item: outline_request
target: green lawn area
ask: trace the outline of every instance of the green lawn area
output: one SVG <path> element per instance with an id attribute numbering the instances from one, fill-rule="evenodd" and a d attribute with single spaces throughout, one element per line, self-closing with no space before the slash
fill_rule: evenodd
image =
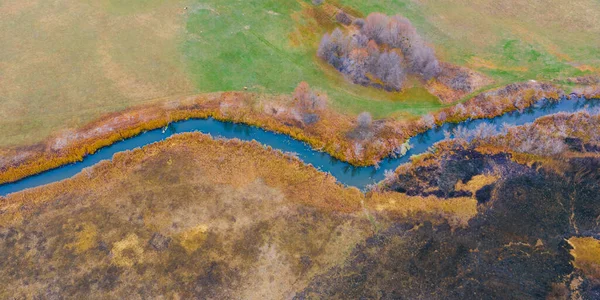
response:
<path id="1" fill-rule="evenodd" d="M 319 25 L 311 18 L 302 13 L 303 7 L 312 7 L 311 1 L 279 0 L 256 0 L 236 2 L 230 1 L 209 0 L 193 6 L 187 25 L 188 38 L 184 46 L 187 64 L 198 89 L 204 91 L 239 90 L 247 86 L 251 91 L 277 93 L 290 93 L 300 81 L 306 81 L 312 86 L 327 92 L 334 107 L 344 112 L 355 113 L 369 111 L 377 117 L 382 117 L 399 112 L 421 114 L 440 107 L 438 100 L 422 88 L 414 88 L 402 93 L 389 93 L 351 84 L 336 71 L 320 61 L 316 56 L 316 50 L 320 37 L 329 28 Z M 313 30 L 309 33 L 305 32 L 297 33 L 302 30 Z"/>
<path id="2" fill-rule="evenodd" d="M 600 71 L 600 2 L 592 0 L 576 0 L 572 1 L 546 0 L 525 1 L 511 0 L 506 1 L 484 0 L 472 1 L 468 0 L 390 1 L 375 1 L 343 0 L 344 4 L 352 6 L 365 14 L 378 11 L 402 14 L 410 19 L 429 42 L 433 44 L 440 59 L 475 69 L 495 79 L 498 85 L 531 79 L 542 80 L 550 80 L 587 74 L 585 70 L 597 73 Z"/>
<path id="3" fill-rule="evenodd" d="M 209 0 L 196 5 L 187 23 L 188 37 L 184 47 L 187 63 L 194 81 L 200 90 L 238 90 L 246 86 L 255 91 L 265 91 L 273 93 L 291 92 L 299 81 L 304 80 L 328 93 L 335 107 L 351 113 L 367 110 L 379 117 L 401 112 L 421 114 L 440 106 L 435 99 L 424 90 L 416 88 L 401 94 L 380 92 L 347 83 L 340 75 L 326 67 L 315 58 L 319 37 L 332 27 L 317 23 L 301 11 L 312 6 L 311 1 L 282 0 L 242 1 L 238 2 Z M 473 68 L 493 78 L 498 86 L 517 81 L 557 79 L 587 74 L 581 70 L 597 70 L 600 65 L 598 51 L 600 44 L 600 5 L 596 0 L 577 0 L 567 4 L 560 1 L 501 1 L 483 0 L 474 2 L 465 0 L 435 1 L 382 1 L 342 0 L 340 4 L 353 8 L 365 15 L 371 12 L 399 13 L 409 18 L 434 47 L 442 60 Z M 298 30 L 311 32 L 302 34 L 303 39 L 299 42 L 295 35 Z"/>

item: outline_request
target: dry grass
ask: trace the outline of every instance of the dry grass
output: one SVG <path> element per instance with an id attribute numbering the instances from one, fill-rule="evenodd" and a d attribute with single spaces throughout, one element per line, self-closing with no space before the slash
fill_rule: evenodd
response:
<path id="1" fill-rule="evenodd" d="M 167 1 L 86 1 L 62 0 L 49 2 L 40 0 L 5 0 L 0 5 L 0 39 L 2 43 L 0 50 L 0 129 L 4 137 L 0 140 L 0 147 L 32 144 L 40 141 L 60 129 L 82 126 L 108 112 L 118 111 L 133 105 L 157 101 L 194 93 L 195 89 L 189 79 L 178 46 L 183 41 L 185 30 L 185 15 L 183 9 L 190 0 Z"/>
<path id="2" fill-rule="evenodd" d="M 164 142 L 114 156 L 113 162 L 104 162 L 68 180 L 13 195 L 1 200 L 0 236 L 8 242 L 0 244 L 0 252 L 5 259 L 0 265 L 0 277 L 4 283 L 0 289 L 0 297 L 17 296 L 22 297 L 44 296 L 49 290 L 84 298 L 129 297 L 133 294 L 189 298 L 201 295 L 222 298 L 260 299 L 265 297 L 284 298 L 303 287 L 311 277 L 342 261 L 354 246 L 370 233 L 371 224 L 362 216 L 360 201 L 364 197 L 357 189 L 341 187 L 333 178 L 292 158 L 254 143 L 236 141 L 218 141 L 197 133 L 176 136 Z M 33 276 L 41 265 L 46 275 L 42 277 Z M 35 245 L 29 244 L 32 235 L 38 239 Z"/>
<path id="3" fill-rule="evenodd" d="M 175 136 L 161 143 L 147 146 L 141 149 L 116 154 L 112 162 L 102 162 L 91 171 L 82 172 L 73 179 L 11 195 L 3 203 L 4 209 L 18 205 L 42 203 L 58 197 L 66 191 L 74 193 L 107 191 L 114 187 L 115 182 L 109 183 L 104 180 L 127 177 L 128 167 L 143 168 L 148 178 L 142 179 L 140 183 L 152 181 L 157 176 L 170 170 L 174 171 L 188 163 L 184 170 L 176 171 L 182 173 L 196 165 L 201 166 L 202 174 L 210 174 L 202 180 L 203 184 L 217 185 L 226 184 L 238 188 L 247 186 L 259 180 L 269 185 L 285 185 L 283 193 L 303 204 L 336 211 L 351 212 L 359 210 L 362 195 L 358 189 L 354 188 L 347 189 L 336 183 L 335 178 L 306 165 L 297 159 L 286 156 L 280 152 L 264 148 L 256 142 L 243 142 L 238 140 L 218 141 L 212 140 L 209 136 L 196 133 L 189 133 Z M 311 189 L 298 188 L 310 183 Z M 15 213 L 20 214 L 16 208 Z"/>
<path id="4" fill-rule="evenodd" d="M 477 214 L 477 200 L 465 197 L 457 198 L 443 199 L 433 196 L 424 197 L 420 196 L 409 196 L 405 194 L 393 192 L 382 192 L 380 193 L 371 193 L 366 200 L 366 207 L 378 213 L 382 213 L 391 217 L 403 219 L 409 218 L 418 219 L 426 219 L 436 223 L 440 223 L 446 221 L 453 227 L 466 227 L 469 220 Z"/>
<path id="5" fill-rule="evenodd" d="M 495 182 L 499 179 L 497 176 L 491 175 L 482 174 L 478 175 L 472 177 L 469 181 L 465 183 L 461 181 L 456 183 L 455 190 L 460 191 L 460 190 L 464 191 L 468 191 L 475 195 L 477 191 L 487 185 L 491 184 Z"/>
<path id="6" fill-rule="evenodd" d="M 568 239 L 568 243 L 573 247 L 570 254 L 575 258 L 573 263 L 575 267 L 582 270 L 588 277 L 596 282 L 600 282 L 600 241 L 597 240 L 591 237 L 573 237 Z"/>
<path id="7" fill-rule="evenodd" d="M 171 122 L 191 118 L 201 118 L 212 117 L 219 120 L 238 122 L 260 127 L 289 135 L 329 154 L 334 157 L 358 166 L 373 165 L 399 148 L 408 138 L 428 129 L 432 125 L 422 119 L 416 120 L 412 119 L 396 120 L 389 118 L 375 122 L 374 138 L 359 140 L 351 139 L 348 134 L 356 127 L 356 120 L 351 116 L 339 113 L 334 109 L 328 109 L 320 113 L 320 121 L 307 127 L 299 119 L 294 107 L 292 97 L 284 95 L 277 96 L 238 92 L 229 92 L 191 96 L 158 104 L 140 106 L 118 113 L 109 114 L 83 127 L 63 131 L 41 143 L 35 145 L 0 149 L 0 183 L 9 182 L 65 164 L 77 161 L 101 148 L 122 139 L 134 136 L 143 131 L 162 127 Z M 539 99 L 546 97 L 555 99 L 564 92 L 554 85 L 535 83 L 524 83 L 507 88 L 494 90 L 480 94 L 464 103 L 464 109 L 447 108 L 432 116 L 436 123 L 451 122 L 459 122 L 469 118 L 473 119 L 494 117 L 505 112 L 527 107 Z M 595 90 L 589 89 L 582 96 L 592 96 Z"/>
<path id="8" fill-rule="evenodd" d="M 48 297 L 55 293 L 90 298 L 155 297 L 159 296 L 190 298 L 201 295 L 216 298 L 242 298 L 247 299 L 286 298 L 304 287 L 310 279 L 343 262 L 352 249 L 372 233 L 372 225 L 364 214 L 394 218 L 427 219 L 437 223 L 448 219 L 454 226 L 464 226 L 474 211 L 475 202 L 470 199 L 439 200 L 434 198 L 420 199 L 392 193 L 372 194 L 367 198 L 356 189 L 342 187 L 330 176 L 302 163 L 296 159 L 252 142 L 215 140 L 198 132 L 175 136 L 165 141 L 115 155 L 112 161 L 105 161 L 67 180 L 0 198 L 0 235 L 6 242 L 0 244 L 0 278 L 4 283 L 0 289 L 0 297 Z M 34 275 L 41 270 L 45 276 Z"/>
<path id="9" fill-rule="evenodd" d="M 403 144 L 409 133 L 409 124 L 389 119 L 379 123 L 373 139 L 356 141 L 349 138 L 347 134 L 356 127 L 356 120 L 351 116 L 340 114 L 330 109 L 320 112 L 320 121 L 307 127 L 298 119 L 291 96 L 261 96 L 249 93 L 232 92 L 211 94 L 192 97 L 179 101 L 171 101 L 161 105 L 147 105 L 107 115 L 95 122 L 75 130 L 66 130 L 36 146 L 0 150 L 0 182 L 12 181 L 71 162 L 77 161 L 103 147 L 122 139 L 134 136 L 143 131 L 163 127 L 170 122 L 191 118 L 203 118 L 212 117 L 219 120 L 239 122 L 290 135 L 296 139 L 309 143 L 313 148 L 322 150 L 339 159 L 344 160 L 356 165 L 371 165 L 382 158 L 391 154 L 393 150 Z M 353 150 L 360 144 L 364 150 L 359 152 Z"/>

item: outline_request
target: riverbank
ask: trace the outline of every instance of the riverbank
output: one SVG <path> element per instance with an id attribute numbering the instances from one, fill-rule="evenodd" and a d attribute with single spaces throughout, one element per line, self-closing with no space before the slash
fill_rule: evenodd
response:
<path id="1" fill-rule="evenodd" d="M 424 184 L 422 190 L 360 192 L 357 188 L 343 186 L 327 173 L 321 172 L 297 158 L 272 149 L 257 142 L 245 142 L 235 139 L 216 139 L 201 133 L 183 133 L 145 147 L 116 153 L 112 160 L 103 161 L 69 179 L 1 197 L 0 210 L 0 251 L 5 259 L 0 262 L 0 278 L 7 283 L 0 288 L 0 296 L 34 297 L 49 290 L 81 297 L 120 298 L 136 292 L 143 296 L 164 295 L 188 298 L 209 293 L 217 298 L 244 298 L 249 295 L 290 295 L 302 290 L 319 294 L 320 288 L 333 286 L 335 291 L 345 291 L 346 274 L 356 274 L 352 268 L 365 268 L 365 273 L 379 281 L 382 277 L 370 271 L 375 267 L 390 268 L 387 277 L 426 280 L 414 274 L 414 262 L 421 262 L 419 268 L 430 271 L 431 275 L 454 280 L 456 273 L 439 272 L 439 265 L 449 264 L 448 270 L 467 269 L 469 262 L 480 262 L 484 270 L 508 265 L 535 287 L 539 284 L 542 290 L 570 273 L 570 269 L 554 268 L 551 276 L 533 280 L 531 274 L 544 274 L 550 258 L 552 265 L 570 265 L 572 258 L 563 246 L 564 239 L 576 234 L 586 235 L 595 230 L 598 211 L 598 159 L 574 159 L 565 163 L 564 174 L 512 162 L 508 155 L 489 155 L 457 148 L 443 148 L 406 166 L 413 169 L 403 179 Z M 579 247 L 575 263 L 585 269 L 585 248 Z M 497 293 L 498 280 L 493 280 L 489 288 L 485 281 L 477 285 Z M 47 276 L 37 276 L 32 284 L 19 284 L 40 272 L 40 265 Z M 438 190 L 452 187 L 449 199 Z M 341 278 L 329 285 L 329 278 Z"/>
<path id="2" fill-rule="evenodd" d="M 326 110 L 319 112 L 317 123 L 307 124 L 298 118 L 293 96 L 272 96 L 266 100 L 266 96 L 237 92 L 220 93 L 188 98 L 180 101 L 141 107 L 109 115 L 80 129 L 64 132 L 39 145 L 0 150 L 0 183 L 12 182 L 31 175 L 81 160 L 87 155 L 95 153 L 98 149 L 149 130 L 164 127 L 173 122 L 193 118 L 212 118 L 223 121 L 248 124 L 288 135 L 297 140 L 305 142 L 315 149 L 323 151 L 335 158 L 346 161 L 355 166 L 366 166 L 376 164 L 382 159 L 399 151 L 407 139 L 432 127 L 449 122 L 458 122 L 468 119 L 490 118 L 511 111 L 525 109 L 541 98 L 558 99 L 566 94 L 557 87 L 546 83 L 529 82 L 509 86 L 484 93 L 456 106 L 444 109 L 433 115 L 427 115 L 417 120 L 401 120 L 387 119 L 374 121 L 369 128 L 370 134 L 366 137 L 356 138 L 351 134 L 358 126 L 356 118 Z M 600 89 L 589 86 L 579 90 L 577 96 L 598 97 Z"/>
<path id="3" fill-rule="evenodd" d="M 452 133 L 453 139 L 442 141 L 436 144 L 434 150 L 412 158 L 410 162 L 397 168 L 394 173 L 387 174 L 386 179 L 373 188 L 377 191 L 395 191 L 414 196 L 467 197 L 479 195 L 489 198 L 493 186 L 512 177 L 532 172 L 549 172 L 563 175 L 573 161 L 600 160 L 600 135 L 598 131 L 600 124 L 600 114 L 586 111 L 579 111 L 574 113 L 557 113 L 537 118 L 533 122 L 518 126 L 509 125 L 501 129 L 491 127 L 459 128 Z M 469 189 L 470 184 L 476 183 L 476 179 L 483 183 Z"/>

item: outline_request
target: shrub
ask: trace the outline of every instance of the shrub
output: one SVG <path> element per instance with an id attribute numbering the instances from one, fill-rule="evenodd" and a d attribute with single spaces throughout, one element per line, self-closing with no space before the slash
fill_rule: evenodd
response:
<path id="1" fill-rule="evenodd" d="M 428 80 L 438 75 L 441 69 L 432 49 L 427 46 L 408 19 L 398 15 L 390 17 L 380 13 L 372 13 L 367 17 L 366 22 L 361 31 L 368 37 L 374 40 L 379 44 L 384 44 L 392 48 L 399 48 L 403 54 L 408 63 L 411 73 L 418 74 L 422 76 L 424 80 Z"/>
<path id="2" fill-rule="evenodd" d="M 315 123 L 319 121 L 320 118 L 319 115 L 311 113 L 305 113 L 307 114 L 303 114 L 302 119 L 304 124 L 310 125 Z"/>
<path id="3" fill-rule="evenodd" d="M 455 90 L 459 90 L 461 91 L 468 92 L 472 90 L 471 84 L 469 80 L 469 74 L 465 72 L 461 72 L 452 78 L 449 85 Z"/>
<path id="4" fill-rule="evenodd" d="M 352 24 L 352 20 L 351 19 L 344 11 L 340 10 L 336 15 L 336 21 L 340 23 L 345 25 L 349 25 Z"/>
<path id="5" fill-rule="evenodd" d="M 354 140 L 368 140 L 374 137 L 374 129 L 372 125 L 372 117 L 370 113 L 366 112 L 361 112 L 357 117 L 356 122 L 356 126 L 354 129 L 347 133 L 347 137 Z"/>
<path id="6" fill-rule="evenodd" d="M 372 117 L 370 113 L 368 112 L 361 112 L 357 117 L 357 119 L 358 127 L 363 128 L 369 128 L 372 124 Z"/>
<path id="7" fill-rule="evenodd" d="M 309 112 L 313 112 L 322 110 L 326 108 L 327 100 L 326 95 L 317 93 L 312 90 L 307 82 L 301 82 L 296 88 L 294 92 L 294 99 L 297 107 L 303 111 Z"/>
<path id="8" fill-rule="evenodd" d="M 435 117 L 434 116 L 430 114 L 425 114 L 421 119 L 423 124 L 428 128 L 432 128 L 436 126 L 435 119 Z"/>
<path id="9" fill-rule="evenodd" d="M 380 55 L 376 62 L 373 66 L 371 70 L 372 74 L 383 83 L 385 88 L 395 90 L 400 90 L 403 84 L 405 75 L 405 71 L 402 67 L 402 62 L 400 57 L 397 53 L 392 51 L 393 52 L 385 52 Z"/>
<path id="10" fill-rule="evenodd" d="M 354 25 L 360 29 L 362 29 L 365 24 L 365 20 L 360 18 L 358 18 L 353 21 L 353 25 Z"/>
<path id="11" fill-rule="evenodd" d="M 461 139 L 469 142 L 475 140 L 486 139 L 495 135 L 499 133 L 495 125 L 485 122 L 480 124 L 480 125 L 473 129 L 468 129 L 462 126 L 459 126 L 453 130 L 453 135 L 455 139 Z"/>
<path id="12" fill-rule="evenodd" d="M 319 113 L 326 108 L 327 104 L 327 96 L 324 94 L 319 94 L 312 90 L 307 82 L 301 82 L 296 88 L 293 93 L 294 101 L 294 105 L 298 113 L 297 118 L 307 125 L 313 124 L 319 121 L 320 118 Z"/>
<path id="13" fill-rule="evenodd" d="M 419 74 L 424 80 L 428 80 L 438 75 L 441 69 L 439 63 L 434 54 L 433 49 L 424 45 L 421 41 L 419 46 L 412 45 L 411 50 L 407 56 L 410 65 L 410 69 L 412 73 Z"/>
<path id="14" fill-rule="evenodd" d="M 361 32 L 374 41 L 378 44 L 384 44 L 384 37 L 388 21 L 388 17 L 384 14 L 380 13 L 370 13 L 365 20 L 365 24 L 362 28 Z"/>

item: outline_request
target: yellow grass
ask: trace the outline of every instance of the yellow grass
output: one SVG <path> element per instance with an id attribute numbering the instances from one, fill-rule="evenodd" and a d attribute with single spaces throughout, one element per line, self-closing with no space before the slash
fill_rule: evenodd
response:
<path id="1" fill-rule="evenodd" d="M 600 281 L 600 241 L 590 237 L 573 237 L 567 240 L 572 247 L 571 254 L 574 258 L 573 265 L 577 268 L 582 270 L 587 276 L 596 281 Z"/>
<path id="2" fill-rule="evenodd" d="M 454 227 L 464 227 L 468 225 L 468 221 L 477 214 L 477 202 L 475 199 L 464 197 L 457 198 L 443 199 L 433 196 L 424 197 L 420 196 L 409 196 L 405 194 L 393 192 L 383 192 L 381 193 L 372 193 L 365 202 L 367 207 L 373 209 L 377 212 L 383 212 L 397 217 L 404 218 L 424 217 L 427 219 L 437 223 L 446 220 Z"/>
<path id="3" fill-rule="evenodd" d="M 186 0 L 165 1 L 153 0 L 109 1 L 67 0 L 49 1 L 41 0 L 2 0 L 0 4 L 0 92 L 0 131 L 4 137 L 0 141 L 0 147 L 38 143 L 60 129 L 82 126 L 106 113 L 119 111 L 131 106 L 185 96 L 196 92 L 183 62 L 179 47 L 185 37 L 185 25 L 186 15 L 183 8 L 192 1 Z"/>
<path id="4" fill-rule="evenodd" d="M 456 182 L 455 190 L 460 191 L 460 190 L 465 191 L 470 191 L 474 196 L 476 192 L 485 186 L 491 184 L 495 182 L 499 179 L 497 176 L 491 175 L 482 174 L 474 176 L 469 181 L 465 183 L 461 181 Z"/>

